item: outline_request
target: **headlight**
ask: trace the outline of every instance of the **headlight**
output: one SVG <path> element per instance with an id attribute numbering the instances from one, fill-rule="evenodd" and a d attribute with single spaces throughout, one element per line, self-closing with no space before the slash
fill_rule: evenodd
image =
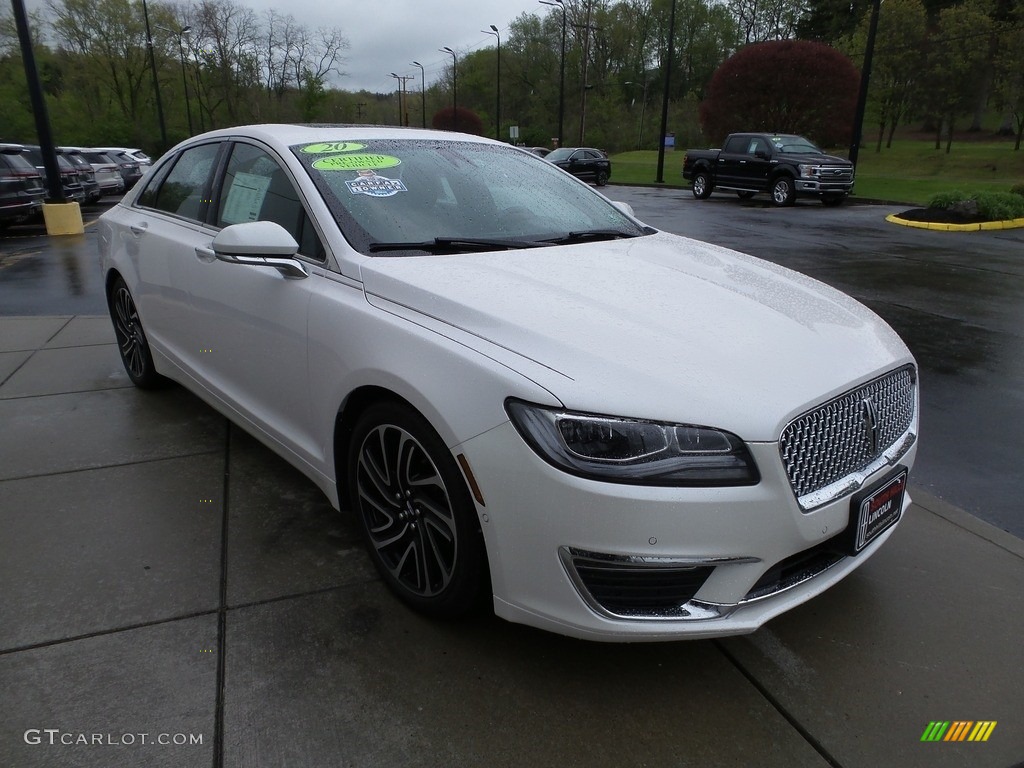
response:
<path id="1" fill-rule="evenodd" d="M 820 172 L 820 166 L 805 164 L 799 164 L 798 169 L 801 177 L 810 178 L 817 177 Z"/>
<path id="2" fill-rule="evenodd" d="M 576 412 L 539 406 L 509 398 L 505 406 L 513 424 L 524 439 L 539 456 L 552 465 L 572 474 L 596 480 L 628 484 L 666 486 L 732 486 L 757 484 L 759 473 L 744 443 L 733 434 L 708 427 L 649 421 Z"/>

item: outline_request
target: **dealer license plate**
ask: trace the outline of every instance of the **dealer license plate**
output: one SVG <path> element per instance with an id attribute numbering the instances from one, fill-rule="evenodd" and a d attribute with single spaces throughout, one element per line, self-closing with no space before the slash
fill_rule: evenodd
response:
<path id="1" fill-rule="evenodd" d="M 897 522 L 901 514 L 908 476 L 907 468 L 901 468 L 872 488 L 855 496 L 851 503 L 851 521 L 855 522 L 851 544 L 854 555 L 879 535 Z"/>

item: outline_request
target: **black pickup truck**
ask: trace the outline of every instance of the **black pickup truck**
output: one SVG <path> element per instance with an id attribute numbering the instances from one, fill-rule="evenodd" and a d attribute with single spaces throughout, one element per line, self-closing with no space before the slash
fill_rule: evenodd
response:
<path id="1" fill-rule="evenodd" d="M 728 136 L 721 150 L 686 150 L 682 172 L 684 179 L 691 181 L 693 196 L 705 200 L 716 189 L 736 192 L 740 198 L 746 199 L 759 192 L 770 192 L 774 205 L 791 206 L 799 195 L 819 197 L 824 205 L 838 205 L 852 192 L 854 181 L 854 167 L 848 160 L 826 154 L 804 137 L 783 134 L 735 133 Z"/>

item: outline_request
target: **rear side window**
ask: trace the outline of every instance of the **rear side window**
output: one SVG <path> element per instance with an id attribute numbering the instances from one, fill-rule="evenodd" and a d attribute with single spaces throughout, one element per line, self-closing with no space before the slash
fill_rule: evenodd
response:
<path id="1" fill-rule="evenodd" d="M 741 154 L 746 153 L 749 137 L 735 136 L 729 139 L 722 151 L 728 153 L 734 153 Z"/>
<path id="2" fill-rule="evenodd" d="M 181 153 L 170 172 L 154 178 L 140 196 L 138 204 L 197 221 L 203 221 L 209 201 L 209 187 L 220 144 L 214 143 L 191 148 Z"/>

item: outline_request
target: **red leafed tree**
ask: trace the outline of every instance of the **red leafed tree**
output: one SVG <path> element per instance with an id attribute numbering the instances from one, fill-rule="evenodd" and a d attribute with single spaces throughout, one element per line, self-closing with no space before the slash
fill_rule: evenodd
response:
<path id="1" fill-rule="evenodd" d="M 457 107 L 457 122 L 456 118 L 456 111 L 451 107 L 445 107 L 438 111 L 432 118 L 432 128 L 446 130 L 457 130 L 458 132 L 471 134 L 479 136 L 483 136 L 483 125 L 479 116 L 471 110 L 461 107 Z"/>
<path id="2" fill-rule="evenodd" d="M 721 65 L 712 76 L 707 97 L 700 106 L 700 119 L 706 138 L 719 143 L 728 133 L 761 131 L 800 134 L 823 146 L 847 145 L 850 141 L 860 79 L 859 72 L 845 55 L 825 44 L 795 39 L 752 44 L 741 49 Z"/>

